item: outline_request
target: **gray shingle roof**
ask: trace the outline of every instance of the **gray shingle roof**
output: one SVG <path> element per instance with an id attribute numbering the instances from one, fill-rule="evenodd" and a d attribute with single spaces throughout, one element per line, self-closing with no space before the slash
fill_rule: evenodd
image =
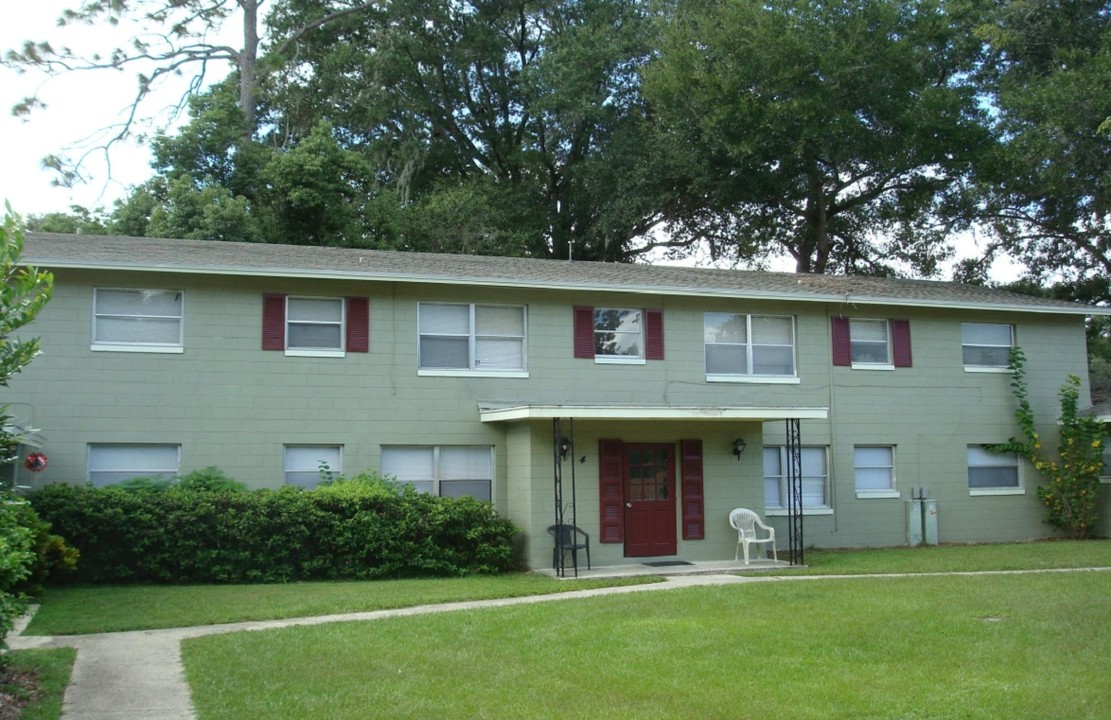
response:
<path id="1" fill-rule="evenodd" d="M 311 277 L 546 288 L 572 290 L 754 298 L 788 299 L 798 301 L 970 308 L 1075 314 L 1111 314 L 1111 308 L 1098 308 L 958 283 L 902 279 L 727 270 L 661 265 L 644 265 L 424 253 L 412 253 L 340 248 L 88 235 L 28 233 L 22 261 L 43 268 L 115 269 L 241 276 Z"/>

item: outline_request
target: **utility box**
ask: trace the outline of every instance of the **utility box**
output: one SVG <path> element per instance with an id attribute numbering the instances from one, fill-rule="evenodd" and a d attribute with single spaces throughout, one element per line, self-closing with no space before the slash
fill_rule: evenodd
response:
<path id="1" fill-rule="evenodd" d="M 924 542 L 929 545 L 938 545 L 939 541 L 938 536 L 937 513 L 937 501 L 932 499 L 923 499 L 921 502 L 923 538 Z"/>
<path id="2" fill-rule="evenodd" d="M 917 499 L 907 500 L 907 541 L 909 546 L 916 547 L 924 541 L 923 524 L 922 501 Z"/>

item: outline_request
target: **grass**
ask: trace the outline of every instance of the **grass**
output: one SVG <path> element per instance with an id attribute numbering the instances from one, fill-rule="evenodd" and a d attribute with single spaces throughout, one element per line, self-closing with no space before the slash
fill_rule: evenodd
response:
<path id="1" fill-rule="evenodd" d="M 76 650 L 71 648 L 39 649 L 11 651 L 6 653 L 10 671 L 21 674 L 32 673 L 36 679 L 36 693 L 34 699 L 22 709 L 21 720 L 58 720 L 61 715 L 63 698 L 76 656 Z"/>
<path id="2" fill-rule="evenodd" d="M 884 719 L 1107 718 L 1111 671 L 1111 572 L 1083 572 L 1063 574 L 836 579 L 806 583 L 778 582 L 687 589 L 435 615 L 213 636 L 186 641 L 183 646 L 186 671 L 201 720 L 326 718 L 393 719 L 444 717 L 501 719 L 672 718 Z"/>
<path id="3" fill-rule="evenodd" d="M 560 580 L 536 574 L 518 574 L 505 576 L 360 582 L 314 582 L 267 585 L 126 586 L 48 589 L 39 600 L 40 606 L 24 635 L 65 635 L 179 627 L 369 611 L 457 601 L 527 596 L 660 581 L 658 577 L 598 580 Z"/>
<path id="4" fill-rule="evenodd" d="M 1024 543 L 933 546 L 843 550 L 806 550 L 804 554 L 805 568 L 786 570 L 781 574 L 859 574 L 960 572 L 1097 567 L 1111 567 L 1111 540 L 1066 541 L 1055 540 Z"/>

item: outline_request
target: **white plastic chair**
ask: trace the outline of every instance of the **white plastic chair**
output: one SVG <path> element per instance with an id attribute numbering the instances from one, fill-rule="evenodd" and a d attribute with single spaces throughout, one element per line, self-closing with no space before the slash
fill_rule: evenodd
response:
<path id="1" fill-rule="evenodd" d="M 749 545 L 770 543 L 773 551 L 773 559 L 778 562 L 775 538 L 775 530 L 762 522 L 758 514 L 751 510 L 744 508 L 738 508 L 731 511 L 729 518 L 730 525 L 738 532 L 738 542 L 735 554 L 735 561 L 737 560 L 741 550 L 743 548 L 745 566 L 748 565 L 750 556 Z M 757 527 L 767 532 L 769 536 L 762 538 L 757 537 Z"/>

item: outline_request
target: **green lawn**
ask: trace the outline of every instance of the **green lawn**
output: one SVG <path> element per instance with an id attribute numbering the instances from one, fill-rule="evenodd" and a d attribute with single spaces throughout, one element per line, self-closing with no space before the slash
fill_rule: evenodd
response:
<path id="1" fill-rule="evenodd" d="M 57 720 L 61 715 L 63 696 L 70 677 L 77 650 L 70 648 L 59 649 L 38 649 L 11 651 L 7 653 L 7 660 L 14 671 L 34 673 L 38 680 L 36 697 L 24 708 L 20 716 L 21 720 Z"/>
<path id="2" fill-rule="evenodd" d="M 564 580 L 528 573 L 503 576 L 361 582 L 317 582 L 259 585 L 134 586 L 62 588 L 47 590 L 39 600 L 41 606 L 24 634 L 31 635 L 63 635 L 179 627 L 369 611 L 457 601 L 537 595 L 600 587 L 658 582 L 658 577 L 612 580 Z"/>
<path id="3" fill-rule="evenodd" d="M 1111 571 L 1020 575 L 836 579 L 802 582 L 771 582 L 666 591 L 447 614 L 214 636 L 184 642 L 184 662 L 201 720 L 425 718 L 554 719 L 636 718 L 807 719 L 1090 719 L 1111 717 Z"/>
<path id="4" fill-rule="evenodd" d="M 1094 567 L 1111 567 L 1111 540 L 1068 541 L 1056 540 L 1025 543 L 1005 544 L 953 545 L 846 550 L 806 550 L 804 554 L 805 568 L 785 570 L 782 574 L 851 574 L 956 572 Z M 786 559 L 786 552 L 780 551 L 780 559 Z"/>

